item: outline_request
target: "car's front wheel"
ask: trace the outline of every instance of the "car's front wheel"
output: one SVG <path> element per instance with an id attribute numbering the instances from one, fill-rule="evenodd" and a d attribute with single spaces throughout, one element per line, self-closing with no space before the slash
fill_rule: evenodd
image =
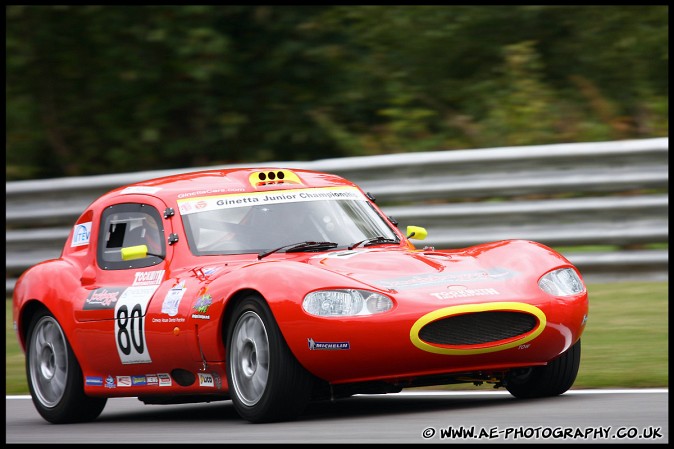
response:
<path id="1" fill-rule="evenodd" d="M 107 399 L 87 396 L 84 392 L 82 371 L 60 325 L 53 315 L 46 311 L 41 311 L 36 314 L 28 329 L 26 352 L 26 373 L 33 402 L 39 414 L 47 421 L 56 424 L 92 421 L 98 417 L 106 405 Z"/>
<path id="2" fill-rule="evenodd" d="M 271 312 L 265 301 L 257 295 L 251 295 L 238 303 L 233 310 L 227 332 L 227 374 L 231 397 L 234 407 L 241 417 L 253 423 L 291 420 L 300 415 L 309 401 L 314 379 L 298 362 L 289 349 Z"/>
<path id="3" fill-rule="evenodd" d="M 515 373 L 508 377 L 505 385 L 507 390 L 514 396 L 518 398 L 533 398 L 554 396 L 559 395 L 567 391 L 574 383 L 580 366 L 581 346 L 581 342 L 579 339 L 576 343 L 558 357 L 550 362 L 545 366 L 530 368 L 526 370 Z"/>

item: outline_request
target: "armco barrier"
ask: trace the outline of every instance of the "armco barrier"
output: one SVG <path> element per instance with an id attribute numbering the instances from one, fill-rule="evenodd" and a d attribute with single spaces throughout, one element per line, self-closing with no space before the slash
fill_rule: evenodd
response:
<path id="1" fill-rule="evenodd" d="M 667 280 L 668 273 L 668 137 L 639 140 L 443 151 L 318 160 L 309 162 L 275 162 L 128 173 L 124 174 L 13 182 L 6 182 L 6 292 L 11 293 L 16 279 L 28 266 L 58 256 L 73 223 L 90 202 L 106 191 L 136 181 L 194 170 L 242 166 L 300 168 L 329 172 L 346 177 L 375 195 L 377 202 L 388 215 L 394 217 L 402 228 L 409 224 L 424 226 L 429 230 L 429 238 L 421 244 L 438 248 L 459 248 L 482 242 L 512 238 L 533 240 L 559 248 L 581 271 L 588 281 L 637 280 Z M 579 246 L 605 248 L 600 251 L 576 251 Z"/>

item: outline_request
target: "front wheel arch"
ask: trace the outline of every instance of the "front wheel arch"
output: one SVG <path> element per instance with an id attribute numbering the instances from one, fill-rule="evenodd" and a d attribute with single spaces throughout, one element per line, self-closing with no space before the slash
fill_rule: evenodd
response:
<path id="1" fill-rule="evenodd" d="M 254 423 L 293 420 L 302 413 L 310 399 L 315 379 L 297 360 L 290 350 L 268 305 L 262 296 L 256 292 L 249 291 L 238 298 L 228 311 L 225 323 L 226 370 L 230 396 L 236 410 L 242 418 Z"/>
<path id="2" fill-rule="evenodd" d="M 558 357 L 551 361 L 545 366 L 530 368 L 527 372 L 518 374 L 512 374 L 507 377 L 505 385 L 506 389 L 516 398 L 535 398 L 555 396 L 562 394 L 568 390 L 574 383 L 579 370 L 581 354 L 581 340 L 578 341 Z"/>

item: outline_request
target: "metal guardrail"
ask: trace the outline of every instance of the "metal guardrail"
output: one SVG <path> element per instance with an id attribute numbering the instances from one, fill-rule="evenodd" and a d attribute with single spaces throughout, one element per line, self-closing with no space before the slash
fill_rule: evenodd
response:
<path id="1" fill-rule="evenodd" d="M 668 280 L 668 250 L 643 250 L 643 244 L 668 244 L 668 138 L 638 140 L 411 153 L 319 160 L 308 162 L 275 162 L 128 173 L 124 174 L 13 182 L 6 182 L 6 292 L 10 293 L 19 274 L 36 263 L 59 256 L 72 224 L 86 207 L 101 194 L 120 186 L 147 179 L 196 170 L 242 166 L 300 168 L 329 172 L 351 180 L 375 195 L 384 212 L 398 220 L 402 228 L 409 224 L 425 226 L 430 234 L 425 244 L 439 248 L 459 248 L 482 242 L 512 238 L 528 239 L 563 248 L 566 256 L 579 267 L 588 280 L 608 281 L 622 279 Z M 613 245 L 619 251 L 599 252 L 575 252 L 572 248 L 583 245 Z"/>

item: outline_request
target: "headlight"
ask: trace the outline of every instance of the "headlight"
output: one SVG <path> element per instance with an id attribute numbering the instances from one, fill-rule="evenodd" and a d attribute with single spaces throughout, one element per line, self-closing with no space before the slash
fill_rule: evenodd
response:
<path id="1" fill-rule="evenodd" d="M 337 290 L 325 290 L 315 291 L 306 295 L 302 304 L 304 310 L 311 315 L 320 316 L 346 316 L 371 315 L 385 312 L 392 309 L 393 303 L 391 299 L 386 296 L 377 293 L 364 290 L 346 289 L 341 289 Z"/>
<path id="2" fill-rule="evenodd" d="M 555 296 L 568 296 L 581 293 L 586 289 L 582 281 L 574 270 L 570 268 L 563 268 L 548 273 L 541 278 L 538 283 L 539 287 L 544 291 Z"/>

